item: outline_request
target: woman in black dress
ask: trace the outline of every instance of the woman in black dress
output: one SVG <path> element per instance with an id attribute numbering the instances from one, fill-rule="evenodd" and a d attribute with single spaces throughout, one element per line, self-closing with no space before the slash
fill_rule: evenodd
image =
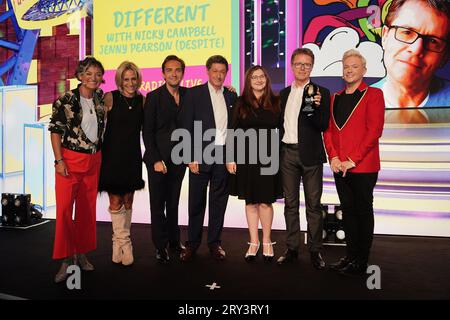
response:
<path id="1" fill-rule="evenodd" d="M 142 77 L 139 69 L 134 63 L 126 61 L 117 68 L 115 79 L 118 90 L 106 93 L 104 98 L 107 111 L 107 121 L 103 147 L 101 172 L 100 176 L 99 191 L 107 191 L 110 203 L 108 210 L 111 215 L 113 234 L 113 245 L 112 262 L 130 266 L 134 262 L 130 237 L 130 232 L 134 192 L 145 187 L 142 178 L 142 156 L 140 142 L 140 134 L 142 129 L 144 97 L 138 91 L 142 82 Z"/>
<path id="2" fill-rule="evenodd" d="M 250 140 L 246 139 L 244 163 L 227 163 L 227 169 L 232 175 L 230 181 L 230 194 L 246 201 L 245 209 L 250 235 L 249 247 L 245 255 L 247 262 L 255 259 L 260 246 L 258 227 L 260 221 L 263 232 L 263 254 L 265 260 L 272 261 L 274 254 L 273 247 L 274 243 L 271 239 L 271 230 L 273 219 L 273 209 L 272 205 L 277 199 L 282 197 L 282 190 L 278 172 L 272 175 L 261 175 L 261 169 L 271 165 L 262 165 L 259 156 L 259 148 L 264 144 L 271 155 L 275 155 L 278 161 L 278 152 L 271 140 L 271 134 L 275 134 L 279 124 L 280 110 L 279 98 L 275 96 L 271 88 L 271 82 L 265 69 L 260 66 L 253 66 L 247 71 L 242 96 L 238 99 L 233 115 L 233 129 L 242 129 L 247 133 L 253 129 L 256 134 L 257 155 L 250 154 Z M 252 164 L 251 157 L 256 157 L 256 164 Z M 254 140 L 252 146 L 256 145 Z M 239 153 L 236 158 L 239 159 Z"/>

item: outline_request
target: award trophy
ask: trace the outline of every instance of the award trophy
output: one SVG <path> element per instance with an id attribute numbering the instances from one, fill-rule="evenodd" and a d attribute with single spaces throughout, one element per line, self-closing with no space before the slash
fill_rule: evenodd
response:
<path id="1" fill-rule="evenodd" d="M 317 94 L 318 88 L 317 86 L 311 83 L 305 87 L 303 97 L 303 105 L 302 112 L 306 114 L 308 116 L 310 116 L 314 114 L 315 108 L 314 96 Z"/>

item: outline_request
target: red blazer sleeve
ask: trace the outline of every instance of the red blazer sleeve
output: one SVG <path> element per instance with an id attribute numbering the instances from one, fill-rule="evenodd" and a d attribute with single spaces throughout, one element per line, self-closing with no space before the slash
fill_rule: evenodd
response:
<path id="1" fill-rule="evenodd" d="M 369 88 L 372 92 L 370 99 L 368 102 L 366 122 L 365 125 L 366 133 L 363 140 L 361 142 L 358 147 L 349 154 L 349 158 L 357 165 L 367 154 L 370 150 L 374 148 L 378 145 L 378 141 L 382 134 L 383 129 L 384 125 L 385 107 L 384 97 L 382 91 L 379 89 L 373 88 Z"/>

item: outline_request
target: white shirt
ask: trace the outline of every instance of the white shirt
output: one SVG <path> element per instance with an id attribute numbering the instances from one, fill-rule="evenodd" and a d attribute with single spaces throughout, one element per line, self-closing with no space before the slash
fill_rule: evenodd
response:
<path id="1" fill-rule="evenodd" d="M 81 127 L 84 132 L 89 140 L 94 143 L 97 142 L 98 136 L 98 127 L 97 116 L 95 110 L 95 105 L 92 98 L 88 99 L 81 96 L 81 100 L 80 102 L 82 109 L 83 114 L 82 119 Z"/>
<path id="2" fill-rule="evenodd" d="M 288 98 L 285 111 L 284 118 L 284 128 L 285 132 L 283 137 L 282 142 L 289 144 L 298 144 L 298 120 L 302 102 L 303 97 L 303 93 L 305 86 L 310 82 L 308 81 L 303 87 L 297 87 L 295 80 L 291 86 L 291 91 Z"/>
<path id="3" fill-rule="evenodd" d="M 212 103 L 215 123 L 216 130 L 215 145 L 225 145 L 226 138 L 227 136 L 228 116 L 227 106 L 223 92 L 224 92 L 224 87 L 217 91 L 208 81 L 208 86 Z"/>

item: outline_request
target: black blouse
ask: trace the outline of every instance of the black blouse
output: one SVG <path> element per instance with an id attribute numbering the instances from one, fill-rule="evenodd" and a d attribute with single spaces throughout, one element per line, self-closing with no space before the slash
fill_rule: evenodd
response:
<path id="1" fill-rule="evenodd" d="M 345 93 L 345 91 L 341 94 L 336 96 L 336 103 L 333 109 L 333 115 L 335 120 L 338 127 L 342 128 L 347 121 L 350 116 L 358 103 L 363 96 L 364 92 L 357 89 L 354 93 L 350 94 Z"/>

